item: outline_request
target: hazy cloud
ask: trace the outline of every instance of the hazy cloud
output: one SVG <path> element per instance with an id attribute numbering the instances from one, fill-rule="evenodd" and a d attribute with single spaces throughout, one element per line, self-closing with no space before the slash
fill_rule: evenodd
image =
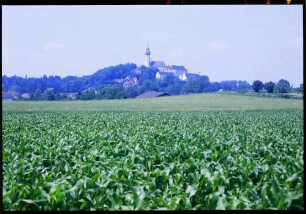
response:
<path id="1" fill-rule="evenodd" d="M 302 30 L 302 29 L 297 27 L 294 25 L 289 25 L 286 23 L 287 24 L 277 22 L 272 20 L 256 19 L 252 19 L 246 18 L 247 21 L 248 19 L 251 25 L 256 25 L 258 27 L 263 27 L 276 30 L 276 29 L 284 31 L 301 32 Z"/>
<path id="2" fill-rule="evenodd" d="M 297 37 L 288 41 L 285 45 L 286 47 L 291 48 L 298 49 L 302 47 L 303 47 L 303 37 L 301 36 L 299 37 Z"/>
<path id="3" fill-rule="evenodd" d="M 42 52 L 46 52 L 51 53 L 55 52 L 68 51 L 68 49 L 66 45 L 60 43 L 54 42 L 48 42 L 44 44 L 41 49 Z"/>
<path id="4" fill-rule="evenodd" d="M 212 51 L 219 53 L 221 53 L 229 49 L 230 46 L 228 44 L 220 42 L 212 42 L 208 44 L 208 48 Z"/>
<path id="5" fill-rule="evenodd" d="M 185 57 L 186 53 L 184 50 L 178 49 L 180 50 L 175 50 L 169 53 L 167 57 L 168 60 L 173 61 L 177 61 L 181 60 Z"/>
<path id="6" fill-rule="evenodd" d="M 33 53 L 33 51 L 26 48 L 22 46 L 12 45 L 14 44 L 6 43 L 8 44 L 3 44 L 3 47 L 2 52 L 5 56 L 5 54 L 12 55 L 28 55 Z"/>
<path id="7" fill-rule="evenodd" d="M 68 48 L 69 47 L 59 42 L 55 42 L 51 41 L 52 42 L 48 42 L 43 45 L 40 50 L 39 50 L 35 53 L 38 55 L 37 57 L 41 58 L 42 61 L 49 65 L 55 62 L 72 62 L 71 57 L 75 56 L 76 53 Z M 67 67 L 62 65 L 60 66 L 56 66 L 58 69 L 59 70 L 63 69 L 63 67 Z"/>

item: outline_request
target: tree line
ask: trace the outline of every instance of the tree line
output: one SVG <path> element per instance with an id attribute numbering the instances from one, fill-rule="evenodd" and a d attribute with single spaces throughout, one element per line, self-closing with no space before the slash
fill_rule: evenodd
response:
<path id="1" fill-rule="evenodd" d="M 69 76 L 62 78 L 59 76 L 48 76 L 44 75 L 40 78 L 26 78 L 15 76 L 10 77 L 2 76 L 2 91 L 16 92 L 20 94 L 25 93 L 29 93 L 29 100 L 61 100 L 72 99 L 68 93 L 75 93 L 75 99 L 83 100 L 100 99 L 118 99 L 133 98 L 147 91 L 158 91 L 167 93 L 173 95 L 195 93 L 206 93 L 220 91 L 220 90 L 229 91 L 245 92 L 253 89 L 256 93 L 265 88 L 270 93 L 272 88 L 282 93 L 282 89 L 283 81 L 277 84 L 270 82 L 264 84 L 260 81 L 254 81 L 252 85 L 245 81 L 241 81 L 233 80 L 217 82 L 210 82 L 209 77 L 204 75 L 183 81 L 171 74 L 162 79 L 156 79 L 157 68 L 148 68 L 144 66 L 137 68 L 136 64 L 128 63 L 101 69 L 91 75 L 79 77 L 73 76 Z M 137 80 L 137 83 L 130 80 Z M 289 83 L 289 88 L 291 88 Z"/>
<path id="2" fill-rule="evenodd" d="M 303 84 L 300 84 L 300 86 L 296 88 L 291 87 L 290 82 L 284 79 L 282 79 L 275 83 L 271 81 L 264 83 L 263 82 L 259 80 L 255 80 L 252 85 L 253 90 L 258 93 L 259 92 L 262 90 L 266 90 L 267 93 L 285 93 L 294 92 L 303 93 Z"/>

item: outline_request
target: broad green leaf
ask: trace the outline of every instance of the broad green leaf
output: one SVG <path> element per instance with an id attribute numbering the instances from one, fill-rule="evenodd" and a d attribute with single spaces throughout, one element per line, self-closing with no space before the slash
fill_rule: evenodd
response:
<path id="1" fill-rule="evenodd" d="M 299 177 L 300 179 L 300 177 L 303 172 L 304 171 L 300 171 L 300 172 L 294 174 L 287 178 L 285 182 L 292 182 L 298 179 Z"/>
<path id="2" fill-rule="evenodd" d="M 207 209 L 211 210 L 215 210 L 216 209 L 218 205 L 219 197 L 217 194 L 214 194 L 209 197 Z"/>
<path id="3" fill-rule="evenodd" d="M 189 185 L 188 184 L 186 191 L 187 195 L 188 193 L 190 198 L 191 197 L 195 195 L 197 191 L 193 186 Z"/>
<path id="4" fill-rule="evenodd" d="M 34 204 L 36 202 L 30 199 L 23 199 L 21 200 L 29 204 Z"/>
<path id="5" fill-rule="evenodd" d="M 218 201 L 216 207 L 217 210 L 225 210 L 225 203 L 226 203 L 224 198 L 222 197 L 218 197 Z"/>

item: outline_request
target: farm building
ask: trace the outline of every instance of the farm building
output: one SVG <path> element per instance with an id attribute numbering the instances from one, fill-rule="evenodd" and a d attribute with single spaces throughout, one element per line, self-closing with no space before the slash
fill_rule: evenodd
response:
<path id="1" fill-rule="evenodd" d="M 163 92 L 149 91 L 147 92 L 146 92 L 136 97 L 137 98 L 152 98 L 156 97 L 169 96 L 169 94 Z"/>
<path id="2" fill-rule="evenodd" d="M 10 92 L 2 92 L 2 100 L 5 101 L 12 101 L 13 99 L 13 94 Z"/>
<path id="3" fill-rule="evenodd" d="M 30 93 L 22 93 L 21 96 L 21 98 L 25 99 L 29 99 L 30 97 Z"/>

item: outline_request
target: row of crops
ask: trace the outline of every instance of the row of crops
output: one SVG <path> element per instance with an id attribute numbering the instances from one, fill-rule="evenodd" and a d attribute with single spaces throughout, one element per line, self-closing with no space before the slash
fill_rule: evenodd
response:
<path id="1" fill-rule="evenodd" d="M 99 112 L 65 113 L 3 113 L 3 129 L 2 133 L 3 147 L 3 200 L 4 210 L 113 210 L 192 209 L 304 209 L 303 193 L 304 179 L 303 110 L 272 111 L 185 113 L 103 113 Z"/>

